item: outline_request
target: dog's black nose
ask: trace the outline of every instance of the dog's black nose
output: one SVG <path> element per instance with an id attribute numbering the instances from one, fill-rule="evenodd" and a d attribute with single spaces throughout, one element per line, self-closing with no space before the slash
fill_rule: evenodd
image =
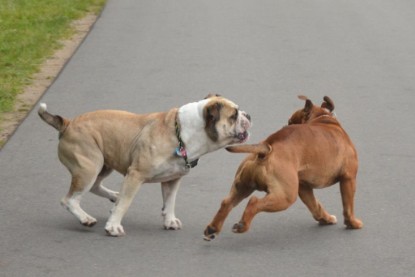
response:
<path id="1" fill-rule="evenodd" d="M 249 114 L 245 113 L 246 118 L 250 121 L 251 121 L 251 116 Z"/>

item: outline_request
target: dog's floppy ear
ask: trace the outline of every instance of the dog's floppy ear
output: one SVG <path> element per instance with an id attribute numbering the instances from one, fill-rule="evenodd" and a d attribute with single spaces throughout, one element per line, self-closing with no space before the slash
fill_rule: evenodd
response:
<path id="1" fill-rule="evenodd" d="M 220 113 L 223 106 L 223 104 L 219 102 L 214 102 L 212 103 L 207 105 L 204 110 L 205 128 L 206 131 L 208 135 L 213 141 L 217 141 L 219 136 L 218 132 L 216 128 L 216 124 L 220 119 Z"/>
<path id="2" fill-rule="evenodd" d="M 323 100 L 325 101 L 321 104 L 322 109 L 323 108 L 324 108 L 328 109 L 331 113 L 333 111 L 335 107 L 334 103 L 331 98 L 327 97 L 329 96 L 324 96 Z"/>

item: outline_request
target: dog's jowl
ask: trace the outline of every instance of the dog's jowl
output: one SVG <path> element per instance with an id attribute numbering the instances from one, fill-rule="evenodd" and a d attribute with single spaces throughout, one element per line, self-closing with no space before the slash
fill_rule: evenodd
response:
<path id="1" fill-rule="evenodd" d="M 325 188 L 339 182 L 343 206 L 344 223 L 347 228 L 356 229 L 362 228 L 363 224 L 354 214 L 354 198 L 358 165 L 357 153 L 353 144 L 333 113 L 334 107 L 333 101 L 326 96 L 321 106 L 315 106 L 307 97 L 301 96 L 300 99 L 305 100 L 304 108 L 294 113 L 289 120 L 289 125 L 271 135 L 259 144 L 251 145 L 240 145 L 227 147 L 228 151 L 236 153 L 250 153 L 240 165 L 237 171 L 230 193 L 223 201 L 219 210 L 211 222 L 206 228 L 204 234 L 206 240 L 212 240 L 221 230 L 228 213 L 245 198 L 252 194 L 256 190 L 266 192 L 265 197 L 261 198 L 252 195 L 249 201 L 240 221 L 233 226 L 233 232 L 242 233 L 248 230 L 255 215 L 260 212 L 275 212 L 285 210 L 295 202 L 298 195 L 310 211 L 315 220 L 322 224 L 334 224 L 338 221 L 335 216 L 328 213 L 314 196 L 313 189 Z"/>
<path id="2" fill-rule="evenodd" d="M 71 120 L 47 112 L 46 104 L 41 104 L 38 113 L 43 120 L 59 131 L 58 157 L 70 172 L 72 177 L 70 188 L 66 196 L 62 198 L 61 203 L 67 209 L 85 226 L 92 226 L 98 221 L 83 210 L 80 205 L 82 195 L 88 190 L 115 203 L 105 227 L 106 232 L 112 236 L 121 236 L 125 234 L 121 221 L 142 183 L 160 182 L 162 187 L 164 227 L 173 230 L 180 229 L 182 225 L 174 213 L 176 195 L 181 177 L 189 172 L 190 168 L 194 167 L 201 156 L 231 144 L 245 142 L 249 137 L 250 116 L 244 112 L 233 102 L 217 95 L 210 95 L 204 99 L 164 112 L 145 114 L 137 114 L 114 110 L 102 110 L 83 114 Z M 119 193 L 105 188 L 101 183 L 114 169 L 125 176 Z"/>

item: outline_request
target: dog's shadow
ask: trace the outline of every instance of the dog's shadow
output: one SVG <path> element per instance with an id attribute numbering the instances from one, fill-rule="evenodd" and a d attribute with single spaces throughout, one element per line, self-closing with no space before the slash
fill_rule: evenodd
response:
<path id="1" fill-rule="evenodd" d="M 242 251 L 248 251 L 254 249 L 260 249 L 264 251 L 286 250 L 302 248 L 318 248 L 331 247 L 330 243 L 338 239 L 344 235 L 345 228 L 341 224 L 322 226 L 315 222 L 306 220 L 300 222 L 291 219 L 287 221 L 283 219 L 279 222 L 273 221 L 256 227 L 254 224 L 249 232 L 242 234 L 235 234 L 230 230 L 231 224 L 225 224 L 224 228 L 219 236 L 214 240 L 209 242 L 203 241 L 202 228 L 193 225 L 188 227 L 187 230 L 171 231 L 167 231 L 162 228 L 161 222 L 141 220 L 139 222 L 127 220 L 124 225 L 127 231 L 127 236 L 133 239 L 138 238 L 143 240 L 150 239 L 159 239 L 168 241 L 176 237 L 186 237 L 191 240 L 196 239 L 200 239 L 201 250 L 206 254 L 210 252 L 222 251 L 236 254 Z M 61 232 L 70 233 L 76 236 L 91 236 L 108 237 L 104 229 L 107 218 L 103 217 L 97 217 L 98 223 L 92 227 L 85 227 L 75 220 L 63 220 L 54 227 Z M 200 238 L 193 233 L 200 231 Z"/>
<path id="2" fill-rule="evenodd" d="M 97 222 L 94 226 L 90 227 L 84 226 L 79 223 L 76 219 L 70 218 L 59 223 L 54 227 L 60 231 L 69 232 L 75 234 L 85 235 L 88 234 L 109 237 L 105 231 L 105 225 L 108 218 L 104 217 L 96 217 Z M 153 236 L 160 231 L 161 234 L 166 233 L 172 233 L 165 230 L 162 226 L 162 220 L 158 221 L 152 220 L 146 221 L 146 219 L 143 219 L 139 221 L 131 220 L 124 220 L 123 225 L 126 230 L 127 236 L 142 236 L 140 237 Z"/>
<path id="3" fill-rule="evenodd" d="M 238 253 L 252 249 L 261 249 L 261 251 L 270 251 L 296 249 L 306 246 L 319 248 L 330 247 L 330 243 L 334 240 L 338 239 L 338 236 L 344 234 L 339 232 L 346 229 L 339 225 L 333 225 L 323 226 L 313 222 L 299 222 L 295 223 L 291 222 L 290 224 L 280 224 L 276 223 L 268 227 L 272 228 L 255 228 L 255 225 L 248 233 L 240 234 L 235 234 L 230 231 L 225 230 L 214 240 L 205 244 L 203 248 L 218 251 L 218 250 L 227 252 Z"/>

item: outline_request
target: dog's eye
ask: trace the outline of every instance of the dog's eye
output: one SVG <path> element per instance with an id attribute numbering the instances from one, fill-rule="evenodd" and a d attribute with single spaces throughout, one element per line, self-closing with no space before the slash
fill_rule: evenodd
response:
<path id="1" fill-rule="evenodd" d="M 235 111 L 230 118 L 230 119 L 235 121 L 237 119 L 238 115 L 239 114 L 237 109 L 235 109 Z"/>

